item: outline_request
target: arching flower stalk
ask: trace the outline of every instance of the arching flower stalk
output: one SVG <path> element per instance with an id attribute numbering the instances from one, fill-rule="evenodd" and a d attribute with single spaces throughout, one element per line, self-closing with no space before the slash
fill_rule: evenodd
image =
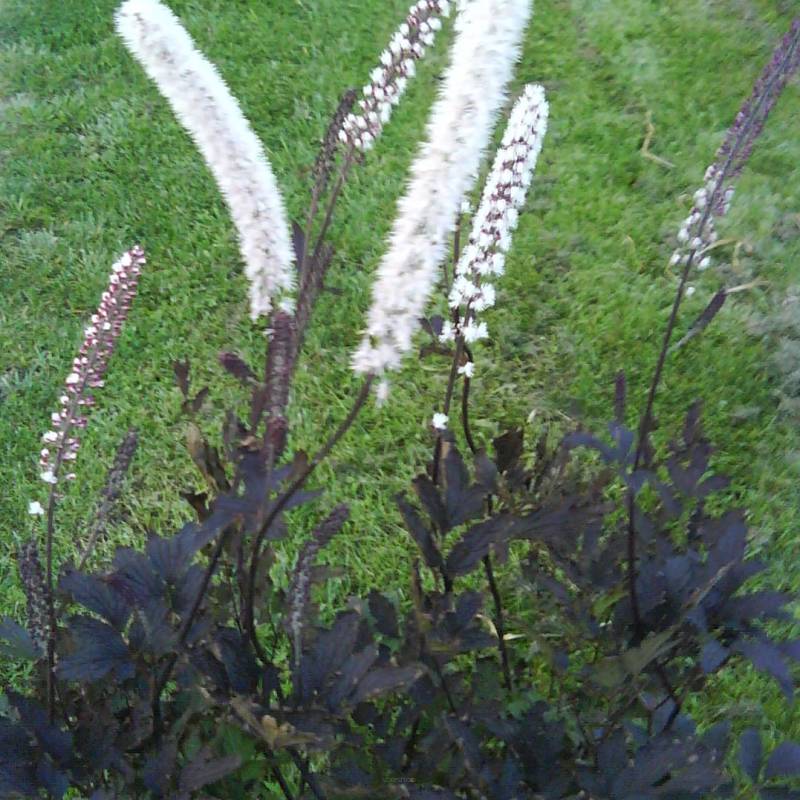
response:
<path id="1" fill-rule="evenodd" d="M 531 0 L 483 0 L 466 4 L 457 18 L 455 40 L 439 98 L 434 104 L 427 129 L 427 138 L 412 166 L 410 183 L 399 205 L 388 249 L 378 268 L 365 335 L 353 358 L 354 371 L 378 376 L 399 366 L 402 358 L 411 348 L 412 337 L 439 275 L 439 269 L 446 255 L 448 238 L 455 228 L 462 201 L 473 184 L 518 55 L 520 42 L 531 10 Z"/>
<path id="2" fill-rule="evenodd" d="M 701 271 L 711 265 L 711 258 L 706 252 L 718 239 L 714 219 L 727 214 L 734 192 L 735 181 L 741 173 L 763 128 L 767 118 L 789 79 L 800 66 L 800 17 L 794 22 L 774 51 L 771 59 L 762 72 L 755 84 L 752 92 L 739 111 L 712 163 L 705 172 L 703 186 L 694 193 L 692 210 L 678 231 L 678 246 L 669 261 L 672 266 L 687 265 L 691 260 Z"/>
<path id="3" fill-rule="evenodd" d="M 433 44 L 436 32 L 441 28 L 442 18 L 446 18 L 450 11 L 450 0 L 420 0 L 409 7 L 409 14 L 393 36 L 387 49 L 382 52 L 379 66 L 374 69 L 370 76 L 370 82 L 364 86 L 358 112 L 348 115 L 339 134 L 341 140 L 361 150 L 369 150 L 390 118 L 394 106 L 398 104 L 406 88 L 407 82 L 415 73 L 417 60 L 422 58 L 427 47 Z"/>
<path id="4" fill-rule="evenodd" d="M 190 36 L 170 9 L 156 0 L 127 0 L 116 13 L 116 27 L 127 47 L 170 104 L 177 118 L 195 142 L 223 194 L 238 232 L 241 253 L 249 283 L 251 317 L 255 319 L 270 312 L 274 303 L 284 301 L 289 307 L 294 286 L 293 251 L 284 203 L 262 144 L 250 126 L 240 107 L 215 67 L 196 49 Z"/>
<path id="5" fill-rule="evenodd" d="M 469 240 L 458 261 L 448 303 L 454 313 L 454 321 L 445 323 L 441 335 L 442 342 L 462 337 L 466 345 L 488 336 L 486 323 L 477 319 L 478 313 L 495 304 L 495 287 L 486 278 L 503 274 L 506 254 L 511 247 L 512 235 L 517 225 L 520 210 L 524 203 L 546 132 L 548 119 L 548 105 L 543 87 L 539 85 L 528 85 L 514 106 L 491 172 L 486 183 L 479 208 L 474 218 Z M 470 378 L 474 369 L 471 362 L 460 367 L 459 372 Z"/>

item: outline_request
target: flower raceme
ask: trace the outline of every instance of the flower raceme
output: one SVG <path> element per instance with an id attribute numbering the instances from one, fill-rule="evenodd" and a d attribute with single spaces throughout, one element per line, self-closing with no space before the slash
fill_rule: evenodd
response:
<path id="1" fill-rule="evenodd" d="M 41 479 L 52 486 L 58 482 L 60 469 L 64 463 L 75 461 L 79 447 L 78 432 L 87 426 L 87 412 L 94 404 L 92 390 L 101 387 L 108 364 L 135 296 L 141 270 L 146 262 L 144 251 L 138 245 L 124 254 L 112 267 L 107 288 L 102 294 L 100 304 L 85 330 L 83 342 L 66 379 L 59 410 L 52 413 L 52 427 L 43 436 L 44 447 L 40 453 Z M 29 505 L 29 513 L 39 516 L 44 509 L 35 501 Z M 65 478 L 74 479 L 74 473 L 68 473 Z"/>
<path id="2" fill-rule="evenodd" d="M 405 90 L 408 79 L 415 74 L 416 62 L 425 54 L 425 48 L 433 43 L 436 32 L 442 27 L 441 19 L 449 16 L 450 0 L 420 0 L 411 6 L 407 17 L 393 36 L 387 49 L 381 54 L 380 65 L 373 70 L 369 83 L 363 87 L 363 96 L 359 103 L 360 112 L 349 114 L 339 134 L 341 140 L 361 150 L 368 150 L 379 135 Z"/>
<path id="3" fill-rule="evenodd" d="M 513 232 L 517 225 L 519 212 L 524 203 L 542 145 L 548 122 L 548 105 L 543 87 L 539 85 L 527 85 L 514 106 L 491 172 L 485 186 L 480 205 L 474 219 L 469 241 L 458 261 L 449 300 L 450 307 L 458 310 L 459 324 L 445 323 L 441 336 L 443 342 L 462 334 L 466 343 L 470 343 L 486 337 L 488 333 L 486 324 L 475 319 L 478 312 L 495 305 L 494 285 L 486 281 L 487 276 L 499 276 L 504 272 L 505 254 L 510 249 Z"/>
<path id="4" fill-rule="evenodd" d="M 293 252 L 284 203 L 263 147 L 216 68 L 196 49 L 190 36 L 170 9 L 156 0 L 126 0 L 116 13 L 116 27 L 127 47 L 170 104 L 177 118 L 193 139 L 212 173 L 227 203 L 237 230 L 249 288 L 251 316 L 254 320 L 269 313 L 275 300 L 289 302 L 294 285 Z"/>
<path id="5" fill-rule="evenodd" d="M 669 262 L 673 265 L 686 265 L 698 257 L 697 266 L 702 270 L 710 266 L 711 260 L 705 253 L 718 239 L 714 219 L 727 213 L 734 193 L 734 182 L 741 173 L 752 151 L 753 145 L 762 131 L 767 118 L 789 79 L 800 66 L 800 18 L 796 18 L 774 51 L 772 57 L 757 80 L 750 96 L 743 104 L 716 155 L 714 163 L 707 168 L 704 177 L 704 185 L 694 194 L 691 212 L 681 225 L 677 238 L 679 245 Z"/>
<path id="6" fill-rule="evenodd" d="M 364 337 L 353 358 L 353 369 L 359 373 L 377 375 L 398 367 L 403 356 L 411 349 L 413 336 L 439 274 L 439 269 L 447 253 L 447 239 L 454 230 L 462 202 L 474 182 L 519 51 L 520 42 L 531 11 L 531 0 L 475 0 L 464 5 L 457 18 L 455 39 L 439 97 L 433 107 L 427 129 L 427 139 L 412 165 L 410 183 L 399 205 L 388 248 L 378 268 Z"/>

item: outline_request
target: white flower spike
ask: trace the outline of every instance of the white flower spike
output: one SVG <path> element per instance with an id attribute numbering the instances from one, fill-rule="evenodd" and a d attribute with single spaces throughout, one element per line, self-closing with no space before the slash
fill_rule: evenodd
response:
<path id="1" fill-rule="evenodd" d="M 251 314 L 253 320 L 270 312 L 273 302 L 292 292 L 294 283 L 293 252 L 284 203 L 262 144 L 251 128 L 240 107 L 215 67 L 196 49 L 190 36 L 170 9 L 156 0 L 126 0 L 116 12 L 116 27 L 125 44 L 170 104 L 177 118 L 193 139 L 212 173 L 226 201 L 239 236 L 240 249 L 249 283 Z"/>
<path id="2" fill-rule="evenodd" d="M 413 336 L 439 274 L 439 268 L 447 253 L 447 242 L 456 225 L 462 202 L 475 180 L 519 52 L 520 42 L 531 12 L 531 0 L 474 0 L 464 3 L 456 21 L 456 34 L 449 65 L 429 120 L 426 140 L 412 166 L 410 183 L 399 205 L 388 248 L 378 268 L 365 335 L 352 360 L 355 372 L 377 375 L 398 367 L 403 356 L 411 349 Z"/>

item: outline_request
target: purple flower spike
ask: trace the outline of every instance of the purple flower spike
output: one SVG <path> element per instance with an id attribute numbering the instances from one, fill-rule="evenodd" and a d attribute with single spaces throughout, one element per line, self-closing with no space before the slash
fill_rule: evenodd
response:
<path id="1" fill-rule="evenodd" d="M 714 163 L 706 170 L 703 187 L 695 193 L 692 210 L 682 224 L 678 234 L 679 248 L 674 252 L 670 264 L 675 265 L 696 262 L 700 270 L 710 266 L 710 257 L 704 253 L 718 239 L 713 218 L 727 214 L 734 192 L 734 182 L 741 173 L 752 151 L 753 145 L 763 129 L 766 120 L 789 79 L 800 65 L 800 18 L 794 20 L 788 32 L 782 39 L 754 86 L 752 93 L 742 106 L 717 153 Z"/>
<path id="2" fill-rule="evenodd" d="M 95 402 L 90 390 L 103 386 L 105 372 L 135 295 L 141 270 L 146 262 L 142 247 L 136 246 L 124 254 L 112 267 L 107 290 L 101 296 L 101 302 L 84 333 L 84 340 L 65 381 L 64 393 L 60 396 L 60 409 L 51 415 L 52 426 L 42 437 L 44 445 L 40 453 L 41 480 L 52 485 L 57 483 L 60 468 L 63 463 L 75 460 L 80 443 L 76 433 L 87 426 L 88 420 L 85 413 Z M 74 479 L 74 473 L 68 473 L 66 479 Z"/>

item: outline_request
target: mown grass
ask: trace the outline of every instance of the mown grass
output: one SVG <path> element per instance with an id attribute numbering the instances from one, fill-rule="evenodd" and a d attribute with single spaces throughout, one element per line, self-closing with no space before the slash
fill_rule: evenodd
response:
<path id="1" fill-rule="evenodd" d="M 208 172 L 166 106 L 112 33 L 113 0 L 5 0 L 0 6 L 0 225 L 0 610 L 19 615 L 24 601 L 16 584 L 13 552 L 36 525 L 26 514 L 28 500 L 43 496 L 34 457 L 76 345 L 114 257 L 136 239 L 145 244 L 151 260 L 78 459 L 79 478 L 60 507 L 58 557 L 74 553 L 115 447 L 130 424 L 140 428 L 141 444 L 113 542 L 140 543 L 149 531 L 168 531 L 187 516 L 176 490 L 200 485 L 182 443 L 184 426 L 170 365 L 179 356 L 192 359 L 195 384 L 211 386 L 211 401 L 204 417 L 209 430 L 219 426 L 221 410 L 241 396 L 215 365 L 218 351 L 233 348 L 256 362 L 263 347 L 263 335 L 248 321 L 245 289 L 230 221 Z M 539 0 L 515 83 L 544 82 L 551 100 L 551 124 L 533 190 L 490 323 L 493 341 L 481 349 L 473 397 L 476 430 L 484 441 L 506 424 L 524 423 L 532 437 L 545 424 L 566 426 L 578 415 L 596 429 L 609 417 L 613 374 L 624 367 L 630 380 L 631 420 L 640 409 L 676 283 L 665 267 L 679 221 L 731 119 L 787 23 L 790 4 L 751 0 Z M 769 584 L 800 590 L 796 544 L 799 443 L 796 427 L 776 414 L 766 343 L 747 332 L 748 316 L 768 312 L 785 287 L 800 280 L 798 86 L 789 86 L 751 160 L 723 233 L 746 243 L 736 264 L 743 282 L 753 276 L 769 283 L 735 296 L 707 333 L 670 359 L 657 409 L 664 442 L 691 400 L 704 399 L 708 431 L 718 448 L 716 466 L 734 477 L 728 499 L 749 509 L 754 551 L 770 559 Z M 403 0 L 293 0 L 268 4 L 242 0 L 176 0 L 172 4 L 205 52 L 217 63 L 266 145 L 293 215 L 302 215 L 315 146 L 343 88 L 360 85 L 405 8 Z M 431 54 L 367 164 L 347 188 L 333 234 L 338 251 L 328 291 L 318 309 L 295 387 L 292 415 L 294 445 L 312 449 L 343 414 L 356 385 L 347 365 L 369 298 L 370 279 L 446 56 L 442 40 Z M 427 421 L 442 401 L 443 364 L 411 363 L 395 379 L 390 403 L 367 412 L 317 477 L 327 491 L 323 506 L 345 498 L 352 503 L 352 522 L 327 553 L 345 575 L 331 583 L 331 603 L 352 587 L 404 585 L 410 550 L 391 499 L 427 459 L 431 442 Z M 734 705 L 744 718 L 787 735 L 800 736 L 800 719 L 769 681 L 739 669 L 711 693 L 703 712 L 707 719 Z M 714 270 L 701 277 L 681 319 L 683 329 L 718 287 L 722 274 Z M 649 113 L 656 128 L 650 147 L 670 168 L 640 154 Z M 310 515 L 297 519 L 298 531 L 312 522 Z"/>

